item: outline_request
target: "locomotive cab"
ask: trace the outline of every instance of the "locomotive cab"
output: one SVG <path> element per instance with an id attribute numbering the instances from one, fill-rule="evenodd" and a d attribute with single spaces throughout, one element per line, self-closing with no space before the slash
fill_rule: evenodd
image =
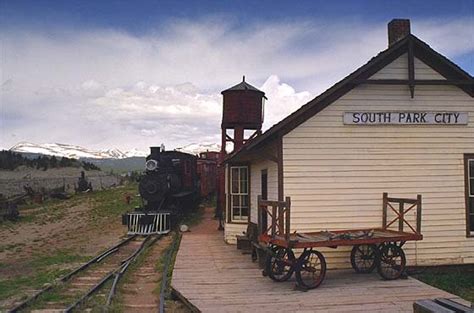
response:
<path id="1" fill-rule="evenodd" d="M 197 206 L 199 191 L 199 185 L 197 177 L 197 158 L 192 155 L 176 151 L 166 151 L 162 148 L 156 147 L 151 147 L 151 154 L 146 158 L 145 167 L 145 171 L 139 183 L 139 192 L 143 202 L 142 207 L 137 208 L 135 212 L 124 214 L 122 218 L 122 223 L 128 227 L 128 234 L 161 234 L 169 232 L 172 226 L 178 222 L 187 212 L 193 209 Z"/>

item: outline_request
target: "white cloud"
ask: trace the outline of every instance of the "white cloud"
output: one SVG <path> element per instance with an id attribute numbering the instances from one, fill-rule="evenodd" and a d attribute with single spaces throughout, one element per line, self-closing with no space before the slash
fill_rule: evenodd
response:
<path id="1" fill-rule="evenodd" d="M 260 89 L 266 93 L 266 97 L 270 99 L 265 106 L 265 116 L 264 129 L 268 128 L 299 108 L 310 100 L 315 97 L 309 91 L 296 92 L 294 88 L 285 83 L 281 83 L 280 78 L 275 75 L 271 75 L 265 82 Z"/>
<path id="2" fill-rule="evenodd" d="M 116 147 L 126 150 L 132 147 L 144 148 L 164 142 L 170 148 L 193 142 L 219 142 L 221 110 L 222 101 L 220 91 L 237 83 L 244 73 L 249 82 L 267 93 L 265 128 L 269 127 L 354 70 L 386 46 L 386 24 L 369 24 L 359 21 L 312 21 L 254 24 L 243 27 L 224 19 L 214 18 L 200 21 L 175 21 L 166 27 L 142 36 L 136 36 L 112 30 L 57 31 L 53 34 L 40 31 L 0 31 L 2 40 L 0 89 L 1 111 L 1 144 L 7 147 L 21 140 L 43 142 L 68 142 L 98 148 Z M 474 52 L 472 36 L 473 19 L 459 19 L 455 21 L 437 20 L 412 21 L 414 33 L 450 57 Z"/>
<path id="3" fill-rule="evenodd" d="M 471 13 L 471 18 L 450 20 L 426 20 L 416 24 L 414 30 L 419 38 L 427 42 L 434 49 L 448 56 L 453 56 L 468 53 L 474 53 L 474 18 Z"/>

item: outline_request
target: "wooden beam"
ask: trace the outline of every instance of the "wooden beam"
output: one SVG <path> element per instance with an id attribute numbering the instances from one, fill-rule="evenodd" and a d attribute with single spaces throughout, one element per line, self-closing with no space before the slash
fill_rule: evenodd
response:
<path id="1" fill-rule="evenodd" d="M 283 137 L 279 136 L 277 143 L 277 152 L 278 158 L 277 156 L 278 164 L 277 162 L 278 168 L 278 199 L 279 201 L 283 201 L 284 186 L 283 177 Z"/>
<path id="2" fill-rule="evenodd" d="M 245 140 L 248 141 L 249 141 L 253 139 L 260 134 L 259 131 L 260 130 L 256 130 L 248 139 Z"/>
<path id="3" fill-rule="evenodd" d="M 470 81 L 448 80 L 414 80 L 412 83 L 415 85 L 457 85 L 474 86 L 474 80 Z M 367 80 L 354 80 L 354 84 L 364 84 L 385 85 L 410 85 L 410 80 L 394 79 L 369 79 Z"/>
<path id="4" fill-rule="evenodd" d="M 417 224 L 416 229 L 417 233 L 421 234 L 421 227 L 422 209 L 422 195 L 417 195 L 417 207 L 416 220 Z"/>
<path id="5" fill-rule="evenodd" d="M 234 139 L 232 138 L 227 134 L 225 134 L 226 140 L 233 142 L 234 142 Z"/>
<path id="6" fill-rule="evenodd" d="M 190 312 L 195 313 L 202 312 L 193 304 L 177 290 L 172 286 L 171 287 L 171 294 L 175 299 L 179 299 L 190 311 Z"/>
<path id="7" fill-rule="evenodd" d="M 415 77 L 414 54 L 413 49 L 413 42 L 410 40 L 408 43 L 408 74 L 409 86 L 411 98 L 414 98 L 415 84 L 414 85 Z"/>

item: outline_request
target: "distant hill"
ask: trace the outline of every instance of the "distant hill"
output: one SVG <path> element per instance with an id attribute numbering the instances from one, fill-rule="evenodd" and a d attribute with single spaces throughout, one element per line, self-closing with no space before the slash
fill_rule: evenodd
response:
<path id="1" fill-rule="evenodd" d="M 28 157 L 19 153 L 7 150 L 2 150 L 0 153 L 0 170 L 14 170 L 22 166 L 30 168 L 40 169 L 45 171 L 54 168 L 61 168 L 72 167 L 81 168 L 87 171 L 92 170 L 101 170 L 98 166 L 85 160 L 81 160 L 64 157 L 48 156 L 39 154 L 35 156 L 29 155 Z"/>
<path id="2" fill-rule="evenodd" d="M 45 155 L 50 156 L 54 156 L 57 158 L 65 157 L 91 163 L 99 167 L 104 171 L 124 172 L 133 171 L 144 171 L 145 158 L 149 153 L 149 151 L 142 151 L 137 149 L 133 149 L 126 152 L 123 152 L 117 149 L 95 150 L 90 149 L 75 145 L 56 143 L 39 144 L 27 142 L 20 142 L 9 149 L 9 151 L 16 152 L 29 159 L 34 159 Z M 174 150 L 197 155 L 202 152 L 211 151 L 220 151 L 220 144 L 205 144 L 193 143 Z"/>
<path id="3" fill-rule="evenodd" d="M 91 163 L 99 167 L 103 171 L 111 171 L 117 172 L 142 171 L 144 171 L 145 157 L 129 157 L 131 158 L 115 159 L 102 159 L 86 158 L 82 158 L 78 159 L 78 161 Z M 30 159 L 34 159 L 45 155 L 37 153 L 19 153 L 24 157 Z"/>
<path id="4" fill-rule="evenodd" d="M 112 170 L 115 172 L 141 171 L 144 171 L 145 157 L 128 157 L 130 158 L 116 159 L 79 159 L 84 160 L 93 164 L 99 167 L 104 171 L 108 171 Z"/>
<path id="5" fill-rule="evenodd" d="M 147 153 L 135 149 L 125 152 L 123 152 L 117 149 L 94 150 L 75 145 L 56 143 L 39 144 L 27 142 L 19 142 L 8 150 L 20 153 L 28 153 L 46 155 L 52 155 L 61 157 L 65 157 L 77 159 L 85 158 L 88 159 L 121 159 L 133 157 L 143 157 L 147 155 Z"/>

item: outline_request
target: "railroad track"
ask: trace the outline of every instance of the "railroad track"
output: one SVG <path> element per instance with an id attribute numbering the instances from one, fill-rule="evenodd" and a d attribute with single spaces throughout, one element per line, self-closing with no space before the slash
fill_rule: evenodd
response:
<path id="1" fill-rule="evenodd" d="M 9 311 L 12 313 L 26 311 L 31 308 L 36 312 L 72 312 L 76 310 L 80 307 L 82 312 L 86 307 L 88 300 L 94 295 L 99 294 L 105 298 L 105 305 L 110 305 L 115 294 L 118 281 L 131 265 L 143 251 L 154 245 L 155 242 L 159 240 L 162 236 L 138 236 L 134 235 L 124 240 L 100 254 L 78 268 L 59 279 L 58 283 L 47 287 L 39 291 L 32 296 Z"/>

